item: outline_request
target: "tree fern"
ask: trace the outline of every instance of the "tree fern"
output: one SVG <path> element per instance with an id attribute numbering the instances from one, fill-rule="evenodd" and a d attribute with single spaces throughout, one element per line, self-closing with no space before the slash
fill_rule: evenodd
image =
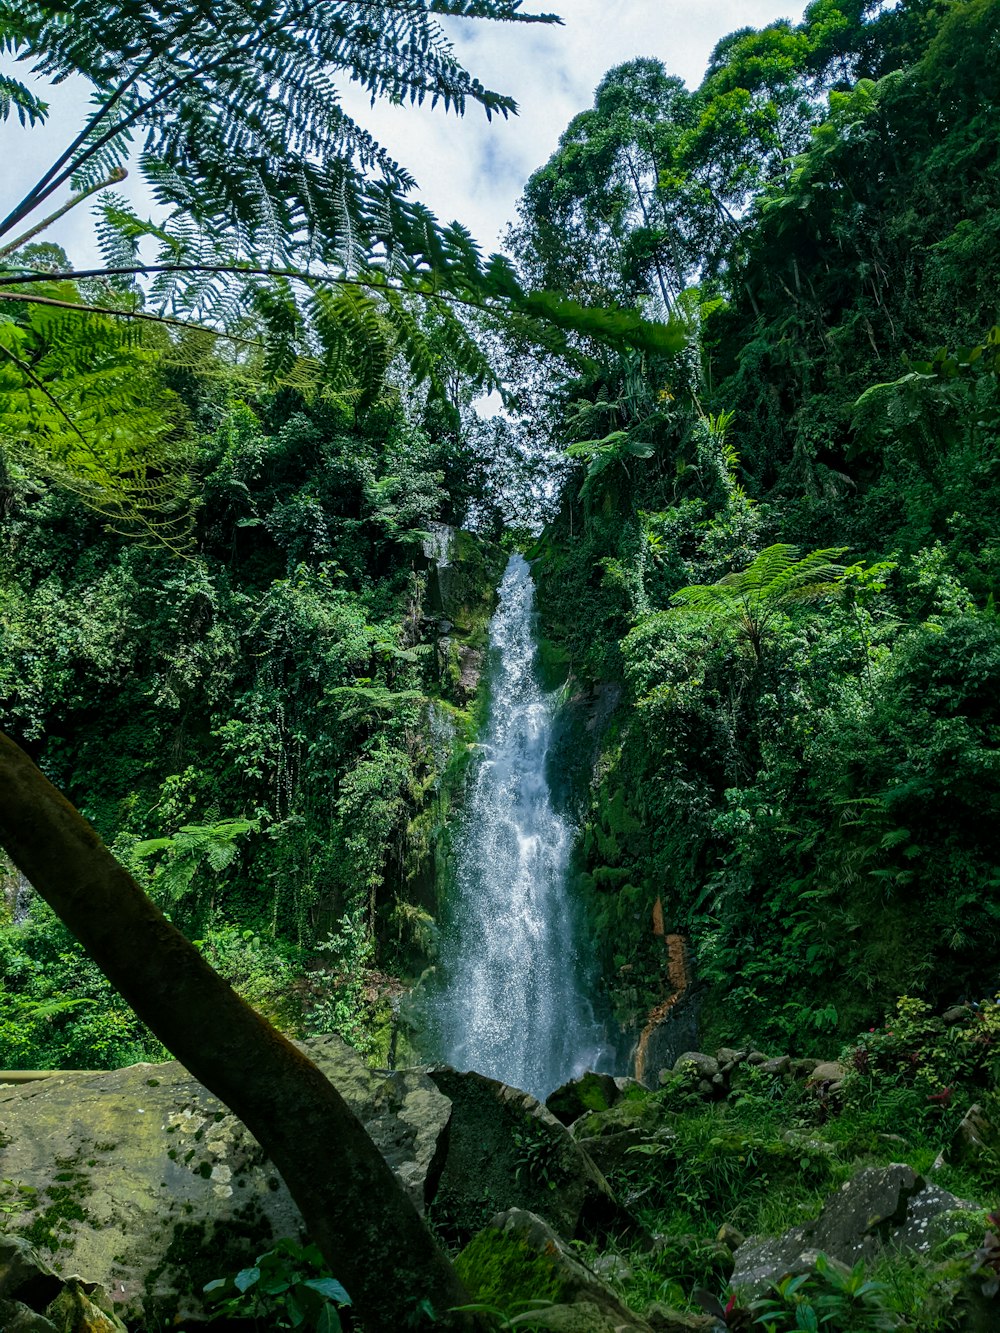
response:
<path id="1" fill-rule="evenodd" d="M 786 544 L 776 544 L 764 549 L 747 569 L 728 574 L 713 584 L 689 586 L 677 592 L 672 599 L 676 614 L 683 614 L 695 620 L 732 629 L 750 648 L 756 661 L 761 662 L 767 629 L 776 614 L 785 607 L 836 592 L 846 568 L 835 561 L 847 548 L 828 548 L 800 557 L 798 547 Z"/>
<path id="2" fill-rule="evenodd" d="M 444 398 L 438 363 L 411 311 L 417 301 L 515 321 L 521 334 L 574 359 L 590 339 L 661 352 L 678 350 L 682 329 L 644 321 L 635 310 L 596 310 L 552 293 L 526 292 L 503 257 L 482 258 L 470 234 L 459 226 L 441 227 L 431 213 L 407 197 L 414 181 L 342 107 L 337 90 L 345 80 L 362 84 L 374 98 L 438 104 L 461 113 L 470 102 L 504 117 L 516 109 L 512 99 L 486 89 L 457 62 L 440 26 L 440 15 L 515 22 L 552 22 L 551 16 L 523 14 L 520 0 L 221 0 L 209 7 L 189 1 L 75 0 L 71 10 L 46 4 L 0 2 L 0 46 L 53 82 L 80 74 L 94 86 L 92 111 L 74 139 L 0 223 L 0 303 L 38 304 L 37 284 L 97 278 L 112 281 L 127 298 L 102 303 L 123 324 L 162 318 L 172 327 L 195 325 L 262 339 L 266 372 L 299 385 L 327 375 L 335 391 L 354 375 L 361 400 L 372 393 L 393 357 L 402 357 L 411 377 Z M 100 269 L 39 274 L 16 248 L 38 225 L 22 230 L 50 196 L 71 182 L 80 197 L 107 186 L 119 175 L 133 142 L 140 144 L 139 165 L 164 216 L 144 220 L 120 197 L 106 197 L 97 227 L 105 261 Z M 5 348 L 8 389 L 20 374 L 22 400 L 37 416 L 48 399 L 49 472 L 86 478 L 86 492 L 96 497 L 100 445 L 94 421 L 76 422 L 72 396 L 32 380 L 12 345 Z M 464 318 L 456 313 L 439 321 L 447 359 L 480 388 L 498 387 L 496 377 Z M 138 508 L 143 493 L 161 515 L 168 489 L 160 484 L 155 443 L 149 460 L 132 451 L 129 484 L 119 487 L 111 509 Z M 44 113 L 11 84 L 6 95 L 28 117 Z M 108 454 L 123 458 L 124 426 Z M 72 437 L 94 457 L 85 466 Z M 142 419 L 131 415 L 133 440 Z M 149 530 L 166 531 L 160 517 Z"/>
<path id="3" fill-rule="evenodd" d="M 219 875 L 235 861 L 239 850 L 238 841 L 249 834 L 259 832 L 259 821 L 234 818 L 219 820 L 217 808 L 207 812 L 210 823 L 182 826 L 175 835 L 139 842 L 133 849 L 133 855 L 140 859 L 160 857 L 153 878 L 159 900 L 166 906 L 174 905 L 190 891 L 196 876 L 205 862 L 214 874 Z"/>
<path id="4" fill-rule="evenodd" d="M 80 294 L 70 282 L 48 282 L 38 292 L 54 304 L 29 304 L 15 321 L 0 310 L 0 448 L 28 466 L 32 473 L 63 484 L 106 518 L 112 528 L 180 549 L 185 545 L 189 523 L 186 431 L 178 400 L 162 386 L 157 368 L 160 350 L 147 346 L 136 328 L 127 337 L 113 315 L 91 313 L 83 320 L 73 307 Z"/>

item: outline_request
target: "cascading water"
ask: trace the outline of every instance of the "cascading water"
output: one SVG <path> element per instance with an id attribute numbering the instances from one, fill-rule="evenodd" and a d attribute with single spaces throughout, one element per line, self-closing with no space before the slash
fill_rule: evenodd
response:
<path id="1" fill-rule="evenodd" d="M 587 969 L 577 947 L 566 881 L 573 829 L 553 805 L 546 775 L 546 760 L 553 732 L 553 699 L 544 692 L 538 675 L 533 586 L 528 563 L 516 554 L 510 559 L 499 590 L 499 605 L 490 627 L 489 714 L 457 841 L 451 916 L 442 950 L 447 976 L 435 1007 L 441 1056 L 455 1067 L 477 1071 L 543 1097 L 568 1078 L 599 1064 L 603 1037 L 584 992 Z"/>

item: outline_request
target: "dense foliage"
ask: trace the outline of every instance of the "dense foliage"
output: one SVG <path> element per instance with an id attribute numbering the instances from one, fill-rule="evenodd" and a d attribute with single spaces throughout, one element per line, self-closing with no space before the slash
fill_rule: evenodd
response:
<path id="1" fill-rule="evenodd" d="M 688 350 L 669 359 L 608 355 L 549 399 L 548 411 L 576 463 L 558 515 L 535 548 L 546 629 L 584 683 L 618 682 L 624 689 L 583 814 L 579 885 L 589 901 L 622 1021 L 630 1025 L 669 990 L 661 938 L 651 931 L 653 909 L 691 942 L 697 976 L 709 987 L 700 1012 L 719 1039 L 779 1040 L 804 1049 L 873 1020 L 904 990 L 942 1001 L 996 989 L 1000 946 L 996 898 L 1000 625 L 995 614 L 998 396 L 996 371 L 998 160 L 994 129 L 1000 7 L 984 0 L 893 7 L 813 3 L 800 24 L 736 33 L 719 44 L 702 87 L 690 93 L 649 60 L 614 69 L 526 190 L 516 234 L 532 275 L 558 274 L 595 300 L 609 292 L 671 307 L 688 324 Z M 798 598 L 793 566 L 773 564 L 779 551 L 802 562 Z"/>

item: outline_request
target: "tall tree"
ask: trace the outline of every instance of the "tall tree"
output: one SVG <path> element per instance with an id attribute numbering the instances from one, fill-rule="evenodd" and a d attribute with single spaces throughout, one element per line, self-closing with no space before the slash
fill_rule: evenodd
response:
<path id="1" fill-rule="evenodd" d="M 576 116 L 562 135 L 556 153 L 528 180 L 519 209 L 521 222 L 512 235 L 531 281 L 547 287 L 560 287 L 596 301 L 611 298 L 632 300 L 648 290 L 656 293 L 666 312 L 691 276 L 692 263 L 683 222 L 686 184 L 678 159 L 683 132 L 695 122 L 690 97 L 681 80 L 668 75 L 659 61 L 641 58 L 611 69 L 596 90 L 593 108 Z"/>

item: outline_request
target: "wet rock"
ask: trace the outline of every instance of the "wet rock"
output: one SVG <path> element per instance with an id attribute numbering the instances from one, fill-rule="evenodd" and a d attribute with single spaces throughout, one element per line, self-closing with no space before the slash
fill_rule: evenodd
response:
<path id="1" fill-rule="evenodd" d="M 552 1114 L 567 1126 L 589 1111 L 607 1111 L 621 1099 L 622 1093 L 617 1080 L 610 1075 L 588 1072 L 556 1089 L 546 1100 L 545 1105 Z"/>
<path id="2" fill-rule="evenodd" d="M 944 1231 L 955 1230 L 954 1213 L 966 1213 L 976 1207 L 927 1182 L 904 1164 L 863 1169 L 828 1199 L 816 1220 L 771 1238 L 752 1237 L 736 1250 L 732 1286 L 751 1296 L 758 1295 L 784 1276 L 809 1270 L 818 1251 L 850 1267 L 860 1258 L 871 1259 L 886 1245 L 922 1254 L 930 1250 Z"/>
<path id="3" fill-rule="evenodd" d="M 763 1065 L 768 1061 L 768 1057 L 763 1053 L 757 1050 L 749 1051 L 745 1061 L 752 1066 L 759 1066 Z"/>
<path id="4" fill-rule="evenodd" d="M 545 1323 L 543 1327 L 578 1333 L 591 1330 L 604 1333 L 606 1320 L 610 1329 L 633 1330 L 637 1333 L 648 1333 L 649 1325 L 628 1309 L 591 1269 L 578 1259 L 554 1230 L 539 1215 L 513 1208 L 496 1216 L 460 1253 L 455 1264 L 458 1275 L 475 1300 L 498 1307 L 512 1307 L 521 1302 L 553 1302 L 541 1314 L 532 1314 L 532 1320 L 555 1318 L 556 1323 Z M 570 1314 L 553 1314 L 553 1308 L 578 1310 L 579 1323 L 573 1323 Z"/>

